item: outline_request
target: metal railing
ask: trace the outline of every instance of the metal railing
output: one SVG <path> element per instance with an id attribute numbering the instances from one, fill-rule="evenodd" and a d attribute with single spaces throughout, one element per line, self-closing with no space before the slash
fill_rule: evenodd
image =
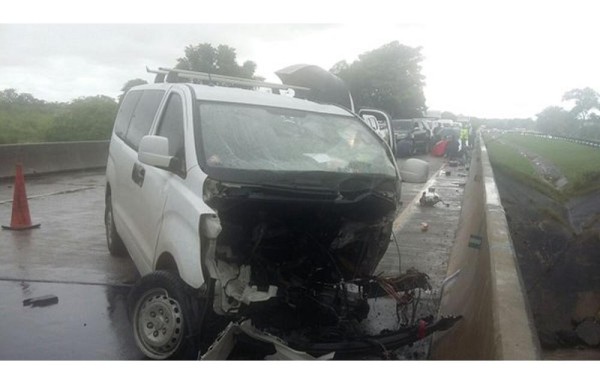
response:
<path id="1" fill-rule="evenodd" d="M 522 135 L 533 136 L 544 138 L 552 140 L 558 140 L 565 141 L 577 144 L 584 145 L 600 149 L 600 141 L 587 139 L 576 138 L 567 136 L 559 135 L 548 134 L 537 132 L 523 131 L 525 132 L 517 132 Z"/>

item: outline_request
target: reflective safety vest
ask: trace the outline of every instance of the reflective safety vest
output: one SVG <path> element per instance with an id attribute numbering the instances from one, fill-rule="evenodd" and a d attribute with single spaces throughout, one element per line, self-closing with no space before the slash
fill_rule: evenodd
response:
<path id="1" fill-rule="evenodd" d="M 463 140 L 467 140 L 469 135 L 469 132 L 467 128 L 461 128 L 460 133 L 460 139 Z"/>

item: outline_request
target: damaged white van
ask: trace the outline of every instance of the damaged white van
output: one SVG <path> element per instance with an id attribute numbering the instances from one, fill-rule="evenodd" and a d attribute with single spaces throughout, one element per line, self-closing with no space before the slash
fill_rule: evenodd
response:
<path id="1" fill-rule="evenodd" d="M 184 83 L 159 83 L 134 87 L 122 99 L 111 139 L 107 170 L 105 221 L 108 247 L 112 255 L 130 255 L 142 277 L 130 293 L 129 310 L 136 344 L 147 357 L 155 359 L 205 355 L 224 359 L 231 351 L 231 344 L 217 346 L 236 326 L 236 333 L 253 333 L 257 342 L 273 341 L 269 355 L 287 349 L 288 356 L 321 356 L 333 353 L 363 352 L 381 344 L 399 345 L 407 342 L 408 333 L 375 335 L 376 342 L 356 330 L 369 311 L 367 297 L 376 293 L 373 272 L 388 246 L 394 219 L 400 204 L 401 182 L 391 150 L 359 117 L 342 107 L 245 89 Z M 411 330 L 415 335 L 425 330 Z"/>

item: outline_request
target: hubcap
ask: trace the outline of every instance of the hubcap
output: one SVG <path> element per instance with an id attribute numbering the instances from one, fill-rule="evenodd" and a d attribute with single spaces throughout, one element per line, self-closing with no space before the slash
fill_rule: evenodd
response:
<path id="1" fill-rule="evenodd" d="M 146 292 L 140 299 L 137 304 L 134 319 L 134 334 L 140 348 L 144 353 L 150 357 L 161 359 L 167 358 L 175 352 L 181 343 L 183 336 L 183 318 L 180 305 L 177 301 L 170 297 L 165 289 L 157 289 Z"/>

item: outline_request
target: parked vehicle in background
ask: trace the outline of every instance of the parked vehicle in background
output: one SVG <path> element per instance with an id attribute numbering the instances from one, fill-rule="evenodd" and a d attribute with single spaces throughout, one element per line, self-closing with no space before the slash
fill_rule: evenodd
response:
<path id="1" fill-rule="evenodd" d="M 431 131 L 427 124 L 423 121 L 416 119 L 394 119 L 392 122 L 392 127 L 396 143 L 397 152 L 396 153 L 397 157 L 405 157 L 421 153 L 425 154 L 428 153 L 431 147 Z"/>
<path id="2" fill-rule="evenodd" d="M 392 130 L 391 124 L 391 120 L 388 115 L 384 112 L 380 110 L 370 109 L 359 109 L 358 114 L 381 138 L 389 145 L 392 150 L 392 153 L 396 153 L 396 144 Z"/>
<path id="3" fill-rule="evenodd" d="M 457 123 L 449 125 L 443 126 L 445 125 L 439 125 L 433 129 L 433 135 L 431 139 L 432 146 L 438 143 L 439 141 L 453 137 L 460 138 L 460 125 L 455 125 Z"/>

